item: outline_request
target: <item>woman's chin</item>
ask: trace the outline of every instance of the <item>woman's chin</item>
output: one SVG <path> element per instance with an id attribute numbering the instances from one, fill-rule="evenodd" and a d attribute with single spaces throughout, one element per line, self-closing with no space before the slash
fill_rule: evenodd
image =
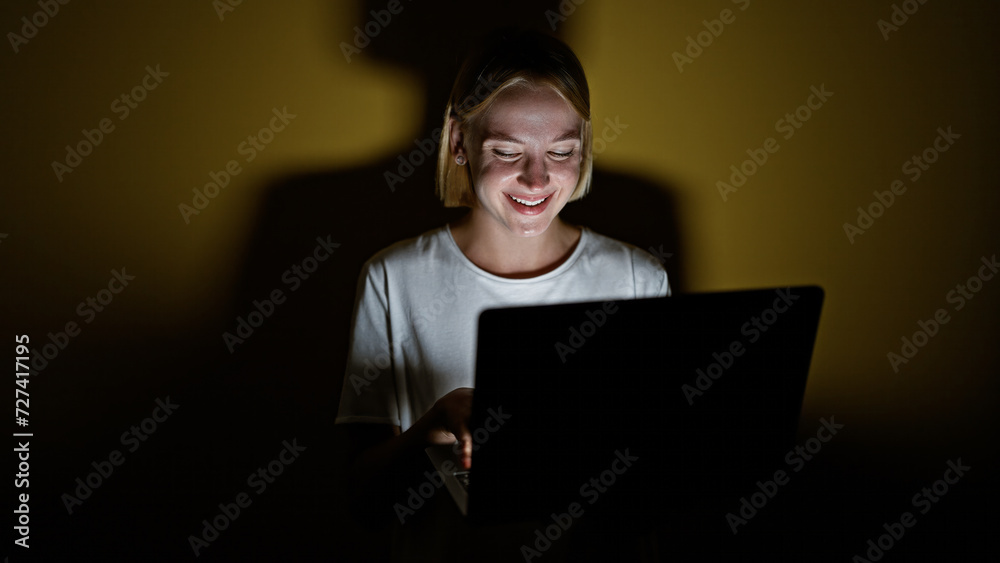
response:
<path id="1" fill-rule="evenodd" d="M 508 223 L 508 230 L 515 236 L 522 238 L 528 238 L 540 236 L 548 230 L 552 222 L 551 218 L 538 219 L 527 221 L 523 220 L 515 221 Z"/>

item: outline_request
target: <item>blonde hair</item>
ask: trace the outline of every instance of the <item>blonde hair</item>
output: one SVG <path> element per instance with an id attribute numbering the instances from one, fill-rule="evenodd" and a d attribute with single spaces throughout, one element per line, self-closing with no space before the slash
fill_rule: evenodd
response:
<path id="1" fill-rule="evenodd" d="M 547 86 L 553 88 L 577 113 L 583 119 L 580 178 L 568 201 L 580 199 L 589 191 L 592 173 L 593 143 L 589 91 L 582 65 L 570 48 L 557 39 L 537 32 L 515 31 L 503 31 L 494 36 L 481 51 L 467 58 L 456 79 L 446 108 L 440 142 L 436 178 L 436 191 L 446 207 L 474 206 L 475 196 L 469 167 L 457 165 L 451 153 L 451 132 L 450 121 L 455 119 L 466 133 L 489 109 L 503 91 L 515 85 Z"/>

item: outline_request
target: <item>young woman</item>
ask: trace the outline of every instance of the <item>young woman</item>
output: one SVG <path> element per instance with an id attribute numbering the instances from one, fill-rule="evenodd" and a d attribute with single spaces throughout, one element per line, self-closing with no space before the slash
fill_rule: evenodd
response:
<path id="1" fill-rule="evenodd" d="M 478 314 L 488 308 L 580 301 L 615 300 L 669 295 L 668 276 L 658 261 L 644 251 L 560 220 L 559 213 L 567 203 L 585 196 L 591 184 L 592 134 L 589 91 L 582 67 L 570 49 L 556 39 L 535 33 L 507 32 L 497 35 L 480 53 L 469 58 L 458 75 L 446 111 L 438 158 L 437 191 L 446 206 L 465 206 L 471 210 L 458 221 L 386 248 L 367 261 L 360 276 L 348 365 L 337 423 L 348 424 L 357 450 L 358 492 L 379 490 L 385 476 L 422 454 L 427 445 L 460 442 L 465 467 L 471 464 L 472 442 L 467 422 L 471 407 Z M 523 341 L 516 332 L 508 335 L 511 354 L 542 343 Z"/>

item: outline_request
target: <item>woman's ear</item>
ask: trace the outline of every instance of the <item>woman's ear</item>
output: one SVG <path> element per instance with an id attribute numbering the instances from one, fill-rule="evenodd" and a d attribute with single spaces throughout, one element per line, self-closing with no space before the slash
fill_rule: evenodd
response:
<path id="1" fill-rule="evenodd" d="M 449 118 L 448 122 L 450 151 L 453 157 L 462 156 L 468 161 L 468 155 L 466 151 L 465 144 L 466 140 L 460 122 L 454 118 Z"/>

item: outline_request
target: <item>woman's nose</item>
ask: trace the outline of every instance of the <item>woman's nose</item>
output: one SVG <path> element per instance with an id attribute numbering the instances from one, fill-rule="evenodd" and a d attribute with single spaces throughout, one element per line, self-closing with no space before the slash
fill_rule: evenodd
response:
<path id="1" fill-rule="evenodd" d="M 539 189 L 544 187 L 548 184 L 549 176 L 545 165 L 544 158 L 533 157 L 529 157 L 524 159 L 524 166 L 518 180 L 526 187 L 530 189 Z"/>

